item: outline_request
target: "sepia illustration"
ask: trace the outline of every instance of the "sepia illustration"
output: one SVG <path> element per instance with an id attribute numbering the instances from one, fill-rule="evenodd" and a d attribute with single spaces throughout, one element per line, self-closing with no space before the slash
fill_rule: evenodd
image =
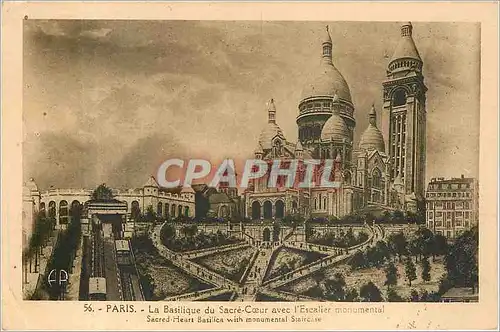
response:
<path id="1" fill-rule="evenodd" d="M 383 22 L 48 20 L 27 19 L 23 21 L 23 156 L 22 292 L 24 300 L 87 301 L 370 302 L 479 302 L 479 155 L 480 27 L 479 23 Z"/>

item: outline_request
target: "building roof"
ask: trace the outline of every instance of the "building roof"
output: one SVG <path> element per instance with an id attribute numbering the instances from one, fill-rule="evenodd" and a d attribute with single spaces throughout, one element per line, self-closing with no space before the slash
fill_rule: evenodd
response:
<path id="1" fill-rule="evenodd" d="M 181 190 L 181 193 L 195 193 L 195 191 L 192 187 L 192 186 L 185 187 L 183 186 Z"/>
<path id="2" fill-rule="evenodd" d="M 272 147 L 272 141 L 274 137 L 278 135 L 284 139 L 284 137 L 283 133 L 281 129 L 278 125 L 277 123 L 269 123 L 268 121 L 264 127 L 261 132 L 260 134 L 258 144 L 264 149 L 271 149 Z"/>
<path id="3" fill-rule="evenodd" d="M 218 192 L 220 193 L 215 193 L 209 196 L 209 203 L 213 204 L 224 203 L 232 203 L 233 201 L 227 194 L 223 192 Z"/>
<path id="4" fill-rule="evenodd" d="M 143 187 L 154 187 L 159 188 L 159 185 L 156 180 L 153 176 L 150 176 L 148 180 L 144 185 Z"/>
<path id="5" fill-rule="evenodd" d="M 452 288 L 440 297 L 443 299 L 476 299 L 478 298 L 478 294 L 477 292 L 473 293 L 471 288 Z"/>
<path id="6" fill-rule="evenodd" d="M 26 182 L 25 186 L 31 191 L 39 191 L 38 187 L 33 178 L 31 178 Z"/>
<path id="7" fill-rule="evenodd" d="M 345 79 L 338 69 L 333 65 L 331 53 L 327 56 L 323 54 L 319 67 L 316 68 L 304 88 L 302 94 L 302 99 L 319 96 L 332 97 L 337 94 L 340 99 L 348 102 L 352 102 L 350 90 L 348 85 Z M 327 36 L 323 42 L 323 44 L 329 43 L 330 48 L 331 50 L 331 38 L 327 30 Z"/>
<path id="8" fill-rule="evenodd" d="M 430 184 L 443 184 L 462 183 L 473 183 L 475 180 L 475 178 L 469 178 L 461 177 L 459 178 L 453 178 L 449 179 L 439 178 L 432 178 L 430 182 Z"/>
<path id="9" fill-rule="evenodd" d="M 385 153 L 385 145 L 383 136 L 380 130 L 375 126 L 369 124 L 366 130 L 362 134 L 360 139 L 359 148 L 365 150 L 369 151 L 376 150 Z"/>
<path id="10" fill-rule="evenodd" d="M 373 104 L 371 110 L 369 114 L 369 124 L 367 128 L 363 133 L 360 139 L 359 149 L 370 151 L 375 150 L 385 153 L 385 145 L 383 136 L 381 132 L 377 127 L 376 122 L 376 112 Z"/>
<path id="11" fill-rule="evenodd" d="M 341 141 L 350 137 L 349 131 L 347 126 L 344 121 L 340 116 L 336 110 L 333 115 L 329 118 L 323 127 L 321 134 L 321 140 L 329 140 L 331 139 Z"/>
<path id="12" fill-rule="evenodd" d="M 401 38 L 399 42 L 391 59 L 391 63 L 392 62 L 398 59 L 408 58 L 415 59 L 422 61 L 413 39 L 412 36 L 412 26 L 410 22 L 406 22 L 401 27 Z"/>

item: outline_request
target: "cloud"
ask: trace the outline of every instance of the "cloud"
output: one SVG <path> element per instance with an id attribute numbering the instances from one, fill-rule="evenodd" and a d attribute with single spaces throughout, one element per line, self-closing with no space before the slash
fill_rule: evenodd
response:
<path id="1" fill-rule="evenodd" d="M 111 29 L 102 28 L 100 29 L 96 29 L 84 31 L 81 32 L 80 35 L 81 36 L 92 38 L 96 38 L 97 39 L 105 37 L 113 30 Z"/>
<path id="2" fill-rule="evenodd" d="M 255 148 L 259 133 L 267 118 L 265 103 L 271 98 L 275 99 L 278 111 L 277 119 L 288 140 L 295 142 L 297 138 L 296 116 L 302 88 L 319 62 L 325 22 L 247 22 L 173 21 L 27 20 L 25 24 L 24 49 L 24 101 L 25 137 L 30 138 L 37 132 L 43 137 L 59 137 L 63 140 L 69 134 L 71 144 L 78 142 L 86 147 L 82 152 L 94 160 L 95 178 L 111 178 L 116 185 L 146 181 L 140 172 L 150 172 L 159 157 L 154 146 L 168 141 L 168 151 L 177 147 L 180 155 L 183 151 L 214 156 L 250 155 Z M 472 159 L 463 154 L 447 158 L 443 151 L 452 149 L 448 142 L 460 141 L 460 151 L 474 151 L 477 139 L 479 118 L 479 31 L 477 25 L 462 23 L 419 23 L 414 25 L 415 41 L 424 60 L 425 81 L 429 88 L 427 96 L 429 145 L 428 174 L 441 176 L 433 165 Z M 382 84 L 388 59 L 399 41 L 399 25 L 394 23 L 329 22 L 334 46 L 334 63 L 349 83 L 356 110 L 355 145 L 367 125 L 367 115 L 372 103 L 381 111 Z M 56 156 L 45 147 L 28 159 L 30 172 L 36 169 L 37 158 L 45 159 L 44 152 Z M 47 184 L 54 180 L 54 176 L 38 172 L 46 177 Z M 455 137 L 458 132 L 465 132 L 470 139 Z M 442 176 L 454 175 L 452 167 Z M 461 118 L 468 119 L 469 127 Z M 450 133 L 445 127 L 455 128 Z M 477 172 L 477 165 L 470 168 Z"/>

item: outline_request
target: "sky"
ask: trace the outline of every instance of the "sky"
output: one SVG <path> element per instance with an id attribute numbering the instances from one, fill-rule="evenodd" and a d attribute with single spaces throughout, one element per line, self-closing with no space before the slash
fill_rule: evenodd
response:
<path id="1" fill-rule="evenodd" d="M 150 175 L 156 175 L 158 167 L 166 159 L 196 157 L 208 159 L 226 158 L 243 159 L 252 158 L 260 132 L 267 121 L 266 103 L 273 97 L 277 110 L 277 121 L 288 141 L 297 142 L 296 118 L 302 90 L 319 64 L 325 25 L 329 24 L 333 45 L 333 62 L 348 82 L 355 108 L 355 147 L 368 123 L 368 113 L 373 102 L 380 115 L 382 104 L 382 83 L 386 77 L 387 64 L 400 38 L 400 22 L 307 22 L 215 21 L 25 20 L 24 24 L 23 109 L 23 172 L 25 179 L 33 177 L 40 188 L 93 188 L 103 182 L 114 188 L 133 188 L 142 186 Z M 424 63 L 423 71 L 427 88 L 427 180 L 434 177 L 478 176 L 479 140 L 480 25 L 472 23 L 437 23 L 413 22 L 413 37 Z"/>

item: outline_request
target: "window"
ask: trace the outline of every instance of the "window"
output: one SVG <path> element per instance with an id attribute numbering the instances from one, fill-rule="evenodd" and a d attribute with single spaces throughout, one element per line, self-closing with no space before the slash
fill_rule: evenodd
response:
<path id="1" fill-rule="evenodd" d="M 433 219 L 433 212 L 429 212 L 429 219 Z"/>
<path id="2" fill-rule="evenodd" d="M 470 213 L 471 212 L 467 211 L 465 213 L 465 218 L 466 220 L 470 219 Z"/>
<path id="3" fill-rule="evenodd" d="M 406 93 L 404 89 L 400 89 L 396 91 L 393 96 L 393 105 L 396 106 L 401 106 L 406 104 Z"/>
<path id="4" fill-rule="evenodd" d="M 453 193 L 452 196 L 455 197 L 458 195 L 455 193 Z"/>
<path id="5" fill-rule="evenodd" d="M 446 217 L 447 219 L 451 219 L 451 212 L 447 212 Z"/>
<path id="6" fill-rule="evenodd" d="M 441 218 L 443 213 L 441 212 L 436 212 L 436 218 Z"/>

